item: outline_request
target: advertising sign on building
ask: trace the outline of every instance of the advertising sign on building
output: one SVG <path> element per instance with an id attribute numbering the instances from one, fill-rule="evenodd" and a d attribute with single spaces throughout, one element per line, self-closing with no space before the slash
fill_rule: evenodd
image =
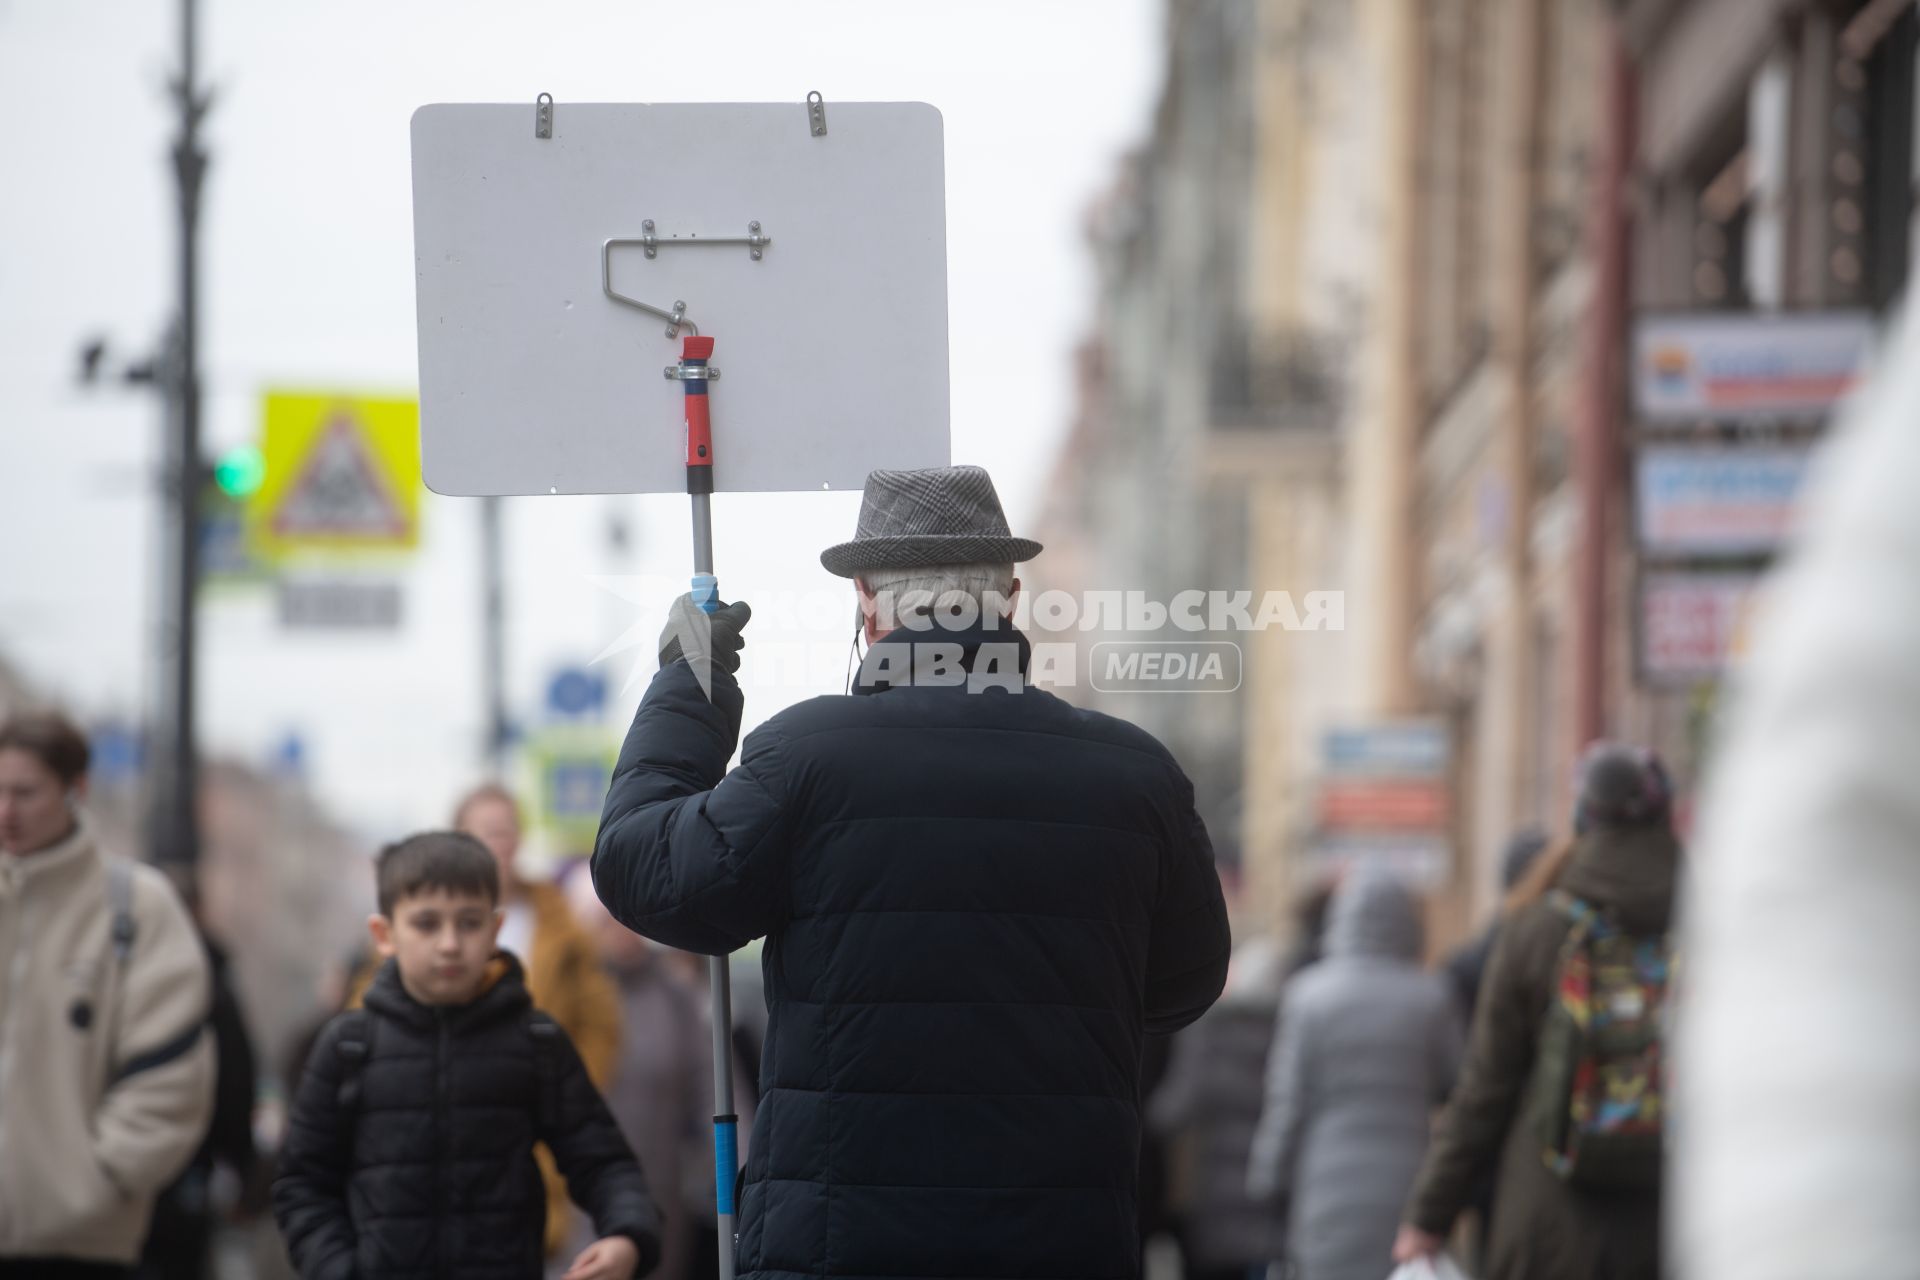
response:
<path id="1" fill-rule="evenodd" d="M 1641 668 L 1647 679 L 1655 683 L 1680 684 L 1716 679 L 1744 649 L 1760 575 L 1752 573 L 1670 571 L 1645 574 L 1639 589 Z"/>
<path id="2" fill-rule="evenodd" d="M 1636 487 L 1639 547 L 1648 554 L 1673 556 L 1762 555 L 1776 551 L 1789 532 L 1810 456 L 1808 448 L 1783 446 L 1749 447 L 1684 446 L 1644 446 L 1636 456 Z"/>
<path id="3" fill-rule="evenodd" d="M 1330 730 L 1323 738 L 1320 785 L 1308 863 L 1321 874 L 1354 865 L 1377 865 L 1391 870 L 1423 888 L 1443 883 L 1450 865 L 1449 745 L 1446 727 L 1441 721 L 1412 720 Z"/>
<path id="4" fill-rule="evenodd" d="M 1634 326 L 1632 384 L 1638 419 L 1650 425 L 1727 421 L 1816 419 L 1825 417 L 1864 375 L 1877 331 L 1871 316 L 1863 312 L 1797 313 L 1715 312 L 1640 316 Z"/>

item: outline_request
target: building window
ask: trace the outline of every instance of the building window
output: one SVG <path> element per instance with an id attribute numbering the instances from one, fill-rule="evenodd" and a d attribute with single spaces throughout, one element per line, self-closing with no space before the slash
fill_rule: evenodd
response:
<path id="1" fill-rule="evenodd" d="M 1582 234 L 1600 91 L 1596 33 L 1596 0 L 1547 0 L 1542 12 L 1544 61 L 1541 106 L 1543 113 L 1537 175 L 1538 206 L 1534 234 L 1538 278 L 1545 281 L 1578 250 Z"/>
<path id="2" fill-rule="evenodd" d="M 1830 247 L 1827 271 L 1835 302 L 1886 309 L 1901 297 L 1909 274 L 1913 216 L 1915 56 L 1920 27 L 1912 0 L 1858 0 L 1840 33 L 1833 71 L 1829 201 Z"/>
<path id="3" fill-rule="evenodd" d="M 1694 210 L 1691 287 L 1694 304 L 1702 309 L 1745 308 L 1751 303 L 1747 274 L 1747 232 L 1752 210 L 1751 155 L 1742 129 L 1736 142 L 1718 151 L 1718 162 L 1702 168 Z"/>
<path id="4" fill-rule="evenodd" d="M 1425 77 L 1420 150 L 1422 201 L 1422 384 L 1429 408 L 1438 406 L 1485 351 L 1487 341 L 1489 284 L 1486 267 L 1491 168 L 1497 158 L 1491 127 L 1493 119 L 1492 40 L 1496 34 L 1486 0 L 1432 0 L 1422 5 Z"/>

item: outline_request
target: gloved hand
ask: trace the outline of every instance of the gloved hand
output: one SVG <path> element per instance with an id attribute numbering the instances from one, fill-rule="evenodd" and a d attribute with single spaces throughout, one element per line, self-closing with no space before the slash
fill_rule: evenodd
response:
<path id="1" fill-rule="evenodd" d="M 660 639 L 660 664 L 663 668 L 686 656 L 698 675 L 704 676 L 709 662 L 732 674 L 740 668 L 740 651 L 744 646 L 743 630 L 751 616 L 750 606 L 742 601 L 722 605 L 712 614 L 702 613 L 689 592 L 674 601 Z"/>

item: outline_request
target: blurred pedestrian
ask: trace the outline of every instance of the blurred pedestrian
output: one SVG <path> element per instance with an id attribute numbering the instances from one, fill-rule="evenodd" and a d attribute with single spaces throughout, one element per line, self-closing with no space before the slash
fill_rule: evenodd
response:
<path id="1" fill-rule="evenodd" d="M 1485 1173 L 1496 1169 L 1495 1214 L 1486 1263 L 1486 1280 L 1653 1280 L 1658 1274 L 1663 1070 L 1661 1041 L 1668 965 L 1667 945 L 1680 852 L 1672 827 L 1670 782 L 1659 760 L 1643 749 L 1601 742 L 1581 762 L 1573 841 L 1539 859 L 1515 891 L 1485 976 L 1460 1082 L 1443 1117 L 1411 1198 L 1395 1253 L 1403 1261 L 1437 1253 Z"/>
<path id="2" fill-rule="evenodd" d="M 689 1274 L 692 1280 L 711 1280 L 719 1274 L 719 1232 L 714 1140 L 711 1053 L 712 1002 L 709 958 L 654 943 L 656 962 L 672 973 L 694 994 L 699 1014 L 698 1033 L 705 1048 L 704 1067 L 706 1083 L 702 1091 L 701 1132 L 684 1157 L 689 1193 Z M 753 990 L 741 981 L 742 965 L 730 963 L 734 1017 L 730 1039 L 734 1113 L 737 1127 L 736 1159 L 744 1161 L 759 1104 L 757 1043 L 741 1006 L 753 1003 Z M 739 1178 L 735 1178 L 736 1201 Z"/>
<path id="3" fill-rule="evenodd" d="M 712 1060 L 710 1021 L 701 992 L 677 973 L 666 950 L 619 925 L 598 900 L 588 875 L 578 874 L 568 884 L 568 898 L 600 949 L 621 998 L 623 1042 L 606 1095 L 609 1108 L 645 1169 L 662 1214 L 661 1262 L 652 1274 L 662 1280 L 683 1280 L 717 1271 L 712 1139 Z M 735 1108 L 750 1131 L 752 1108 L 750 1093 L 737 1080 Z"/>
<path id="4" fill-rule="evenodd" d="M 496 860 L 501 874 L 503 920 L 497 945 L 520 962 L 526 988 L 536 1008 L 552 1016 L 574 1043 L 596 1088 L 604 1088 L 611 1077 L 620 1042 L 619 1002 L 592 941 L 576 919 L 563 894 L 556 886 L 522 877 L 516 868 L 524 834 L 520 808 L 512 793 L 492 782 L 470 790 L 454 808 L 453 827 L 477 838 Z M 549 1153 L 543 1149 L 537 1153 L 548 1193 L 548 1251 L 555 1256 L 569 1235 L 571 1208 L 566 1188 Z M 378 956 L 371 956 L 352 985 L 355 1004 L 379 967 Z"/>
<path id="5" fill-rule="evenodd" d="M 1221 992 L 1230 944 L 1223 898 L 1191 784 L 1165 748 L 1145 732 L 1026 684 L 1031 646 L 1011 622 L 1015 565 L 1041 548 L 1010 535 L 990 478 L 978 467 L 873 472 L 865 487 L 857 537 L 822 554 L 827 569 L 854 580 L 869 648 L 854 695 L 817 698 L 779 712 L 747 738 L 739 767 L 728 772 L 744 707 L 736 672 L 748 608 L 736 602 L 706 616 L 683 596 L 662 639 L 662 667 L 641 702 L 615 771 L 592 865 L 596 887 L 618 920 L 668 945 L 720 955 L 763 935 L 770 1026 L 739 1220 L 740 1275 L 1135 1275 L 1140 1267 L 1135 1189 L 1140 1132 L 1138 1075 L 1144 1035 L 1190 1024 Z"/>
<path id="6" fill-rule="evenodd" d="M 1268 1203 L 1248 1196 L 1246 1175 L 1254 1131 L 1262 1109 L 1265 1064 L 1274 1033 L 1282 959 L 1270 938 L 1254 938 L 1235 949 L 1222 998 L 1191 1026 L 1174 1036 L 1169 1071 L 1147 1102 L 1148 1129 L 1175 1153 L 1172 1163 L 1177 1172 L 1176 1229 L 1188 1280 L 1241 1280 L 1280 1256 L 1283 1236 Z"/>
<path id="7" fill-rule="evenodd" d="M 1278 1029 L 1267 1064 L 1266 1096 L 1245 1174 L 1248 1193 L 1263 1202 L 1287 1200 L 1286 1256 L 1302 1280 L 1380 1280 L 1391 1268 L 1396 1225 L 1426 1148 L 1433 1110 L 1445 1101 L 1458 1069 L 1462 1037 L 1458 1015 L 1441 980 L 1420 968 L 1424 935 L 1419 905 L 1403 883 L 1382 872 L 1361 870 L 1349 876 L 1334 894 L 1323 959 L 1288 981 L 1282 997 Z"/>
<path id="8" fill-rule="evenodd" d="M 1501 921 L 1497 913 L 1480 934 L 1459 946 L 1446 959 L 1443 969 L 1461 1009 L 1463 1025 L 1471 1025 L 1487 964 L 1499 935 Z M 1544 831 L 1530 828 L 1516 833 L 1509 840 L 1501 858 L 1500 881 L 1503 898 L 1512 893 L 1548 846 L 1549 838 Z"/>
<path id="9" fill-rule="evenodd" d="M 1498 912 L 1481 933 L 1462 944 L 1449 955 L 1442 967 L 1460 1009 L 1462 1026 L 1471 1027 L 1487 965 L 1499 935 L 1501 918 Z M 1500 874 L 1503 898 L 1514 891 L 1550 843 L 1545 831 L 1526 829 L 1511 837 L 1502 856 Z M 1480 1177 L 1468 1206 L 1473 1216 L 1476 1247 L 1471 1256 L 1483 1259 L 1491 1232 L 1497 1171 L 1490 1167 Z"/>
<path id="10" fill-rule="evenodd" d="M 0 989 L 0 1274 L 30 1280 L 127 1276 L 140 1251 L 157 1193 L 180 1173 L 204 1139 L 214 1098 L 214 1045 L 205 1028 L 210 1000 L 207 961 L 188 914 L 161 871 L 101 853 L 78 807 L 86 794 L 89 753 L 86 739 L 57 714 L 23 714 L 0 726 L 0 967 L 8 976 Z"/>
<path id="11" fill-rule="evenodd" d="M 527 986 L 536 1006 L 553 1017 L 575 1043 L 597 1087 L 610 1080 L 621 1041 L 618 999 L 593 941 L 574 914 L 563 891 L 555 885 L 522 877 L 517 868 L 524 830 L 519 803 L 511 793 L 497 784 L 482 784 L 462 798 L 454 813 L 454 828 L 476 837 L 491 853 L 500 867 L 503 895 L 499 947 L 522 960 Z"/>
<path id="12" fill-rule="evenodd" d="M 211 982 L 211 1010 L 208 1023 L 216 1049 L 215 1100 L 207 1136 L 184 1172 L 160 1194 L 136 1274 L 137 1280 L 201 1280 L 208 1273 L 216 1229 L 229 1210 L 248 1217 L 264 1208 L 264 1169 L 254 1142 L 254 1115 L 259 1080 L 254 1047 L 230 974 L 226 951 L 206 932 L 196 895 L 187 894 L 191 912 L 208 959 Z M 216 1192 L 221 1171 L 228 1175 L 236 1195 L 224 1203 Z"/>
<path id="13" fill-rule="evenodd" d="M 566 1272 L 573 1280 L 627 1280 L 658 1257 L 658 1216 L 637 1162 L 563 1028 L 531 1004 L 517 958 L 496 949 L 501 878 L 495 860 L 477 840 L 460 833 L 435 831 L 384 848 L 376 866 L 379 911 L 368 926 L 384 961 L 360 1008 L 335 1017 L 314 1046 L 294 1101 L 273 1194 L 275 1215 L 302 1280 L 485 1278 L 532 1280 L 542 1274 L 547 1200 L 532 1148 L 547 1143 L 599 1235 Z"/>
<path id="14" fill-rule="evenodd" d="M 1909 312 L 1883 356 L 1884 375 L 1856 404 L 1809 490 L 1801 542 L 1767 590 L 1702 800 L 1698 857 L 1689 859 L 1676 1068 L 1674 1273 L 1700 1280 L 1854 1280 L 1920 1273 L 1920 598 L 1920 318 Z"/>
<path id="15" fill-rule="evenodd" d="M 1310 888 L 1296 900 L 1294 907 L 1294 933 L 1281 967 L 1280 978 L 1283 984 L 1295 975 L 1324 958 L 1328 916 L 1337 884 L 1334 879 L 1326 879 Z"/>

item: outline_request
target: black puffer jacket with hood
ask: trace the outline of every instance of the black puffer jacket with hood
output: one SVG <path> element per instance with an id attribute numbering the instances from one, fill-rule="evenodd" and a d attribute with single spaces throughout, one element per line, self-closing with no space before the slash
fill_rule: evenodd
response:
<path id="1" fill-rule="evenodd" d="M 518 961 L 505 951 L 495 956 L 487 988 L 463 1006 L 424 1006 L 405 992 L 394 961 L 384 965 L 365 994 L 365 1010 L 342 1014 L 326 1026 L 311 1054 L 294 1103 L 273 1197 L 275 1215 L 302 1280 L 534 1280 L 543 1274 L 546 1195 L 532 1152 L 536 1140 L 548 1143 L 575 1201 L 589 1213 L 598 1236 L 625 1235 L 639 1245 L 642 1276 L 658 1256 L 659 1219 L 637 1162 L 564 1031 L 530 1004 Z"/>

